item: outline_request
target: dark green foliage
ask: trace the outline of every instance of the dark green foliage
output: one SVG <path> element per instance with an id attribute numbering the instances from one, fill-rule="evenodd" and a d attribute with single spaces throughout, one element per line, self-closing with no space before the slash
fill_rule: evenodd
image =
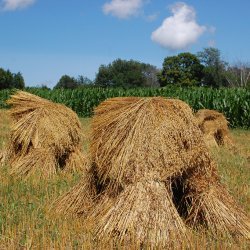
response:
<path id="1" fill-rule="evenodd" d="M 1 68 L 0 69 L 0 90 L 5 89 L 13 89 L 11 88 L 23 89 L 25 86 L 24 80 L 20 72 L 16 73 L 9 72 L 11 71 L 9 70 L 5 70 Z"/>
<path id="2" fill-rule="evenodd" d="M 94 83 L 88 78 L 82 75 L 79 75 L 77 79 L 76 80 L 79 86 L 90 85 Z"/>
<path id="3" fill-rule="evenodd" d="M 58 103 L 62 103 L 68 106 L 78 113 L 78 115 L 82 117 L 89 117 L 93 115 L 93 108 L 100 104 L 103 101 L 108 98 L 122 96 L 143 96 L 141 97 L 161 96 L 180 99 L 188 103 L 194 110 L 198 110 L 204 108 L 217 110 L 223 113 L 228 118 L 231 127 L 239 127 L 250 128 L 250 91 L 243 88 L 220 88 L 216 89 L 203 87 L 192 87 L 186 88 L 173 86 L 169 86 L 164 88 L 137 88 L 133 89 L 113 88 L 98 88 L 88 87 L 71 90 L 59 89 L 52 90 L 40 89 L 28 89 L 27 91 Z M 0 91 L 0 108 L 7 108 L 5 102 L 9 97 L 12 91 L 8 90 Z"/>
<path id="4" fill-rule="evenodd" d="M 81 75 L 79 75 L 77 79 L 73 77 L 67 76 L 69 75 L 63 75 L 58 82 L 54 88 L 55 89 L 61 89 L 59 88 L 68 89 L 75 89 L 81 87 L 82 87 L 93 84 L 92 83 L 92 81 L 88 78 Z"/>
<path id="5" fill-rule="evenodd" d="M 128 61 L 120 59 L 118 59 L 107 65 L 101 65 L 98 72 L 96 76 L 95 83 L 96 86 L 105 87 L 121 87 L 125 88 L 138 87 L 146 87 L 151 86 L 157 87 L 158 85 L 157 75 L 158 71 L 155 67 L 149 64 L 141 63 L 137 61 L 131 60 Z"/>
<path id="6" fill-rule="evenodd" d="M 67 75 L 63 75 L 59 80 L 57 84 L 56 84 L 54 88 L 57 89 L 63 88 L 66 89 L 73 89 L 78 87 L 78 84 L 75 78 L 73 77 L 71 77 Z"/>
<path id="7" fill-rule="evenodd" d="M 159 79 L 161 87 L 162 86 L 164 86 L 172 84 L 176 84 L 184 86 L 191 86 L 200 85 L 203 75 L 203 67 L 200 62 L 198 58 L 194 55 L 190 53 L 181 53 L 178 55 L 165 58 L 162 71 L 159 75 Z"/>
<path id="8" fill-rule="evenodd" d="M 197 53 L 197 55 L 200 60 L 205 67 L 204 68 L 203 72 L 204 76 L 203 79 L 204 85 L 209 86 L 216 87 L 225 86 L 229 83 L 228 82 L 226 78 L 226 71 L 227 63 L 221 59 L 221 55 L 220 51 L 216 48 L 215 48 L 209 47 L 211 48 L 206 48 L 202 51 Z"/>
<path id="9" fill-rule="evenodd" d="M 25 87 L 24 79 L 23 78 L 21 73 L 19 72 L 16 74 L 12 74 L 13 76 L 13 88 L 22 89 Z"/>

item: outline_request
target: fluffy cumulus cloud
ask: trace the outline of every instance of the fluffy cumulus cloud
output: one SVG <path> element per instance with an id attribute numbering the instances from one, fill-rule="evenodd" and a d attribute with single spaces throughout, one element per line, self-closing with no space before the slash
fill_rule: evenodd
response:
<path id="1" fill-rule="evenodd" d="M 177 3 L 171 7 L 172 16 L 168 17 L 163 21 L 162 25 L 153 32 L 150 38 L 155 42 L 166 48 L 173 50 L 184 49 L 190 45 L 196 42 L 201 35 L 208 29 L 204 26 L 200 26 L 196 21 L 196 13 L 194 9 L 190 6 L 184 3 L 180 2 L 181 3 Z"/>
<path id="2" fill-rule="evenodd" d="M 3 0 L 2 3 L 2 9 L 8 11 L 12 11 L 17 9 L 21 9 L 27 7 L 31 5 L 36 1 L 34 0 Z"/>
<path id="3" fill-rule="evenodd" d="M 134 15 L 138 14 L 139 11 L 143 5 L 143 0 L 111 0 L 113 1 L 104 4 L 103 7 L 103 12 L 106 14 L 110 14 L 117 17 L 122 19 L 127 18 Z"/>

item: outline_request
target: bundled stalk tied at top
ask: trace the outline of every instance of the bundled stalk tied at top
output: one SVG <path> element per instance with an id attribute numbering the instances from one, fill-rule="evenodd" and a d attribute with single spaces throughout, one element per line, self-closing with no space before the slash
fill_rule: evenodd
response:
<path id="1" fill-rule="evenodd" d="M 6 158 L 10 165 L 12 175 L 19 177 L 30 176 L 33 172 L 38 172 L 44 177 L 48 177 L 54 175 L 58 170 L 73 171 L 79 170 L 85 166 L 86 158 L 82 152 L 82 135 L 80 122 L 76 114 L 70 109 L 63 105 L 54 103 L 24 91 L 20 91 L 15 94 L 7 101 L 11 108 L 9 112 L 13 121 L 11 129 L 10 141 Z"/>
<path id="2" fill-rule="evenodd" d="M 81 184 L 75 187 L 57 201 L 57 207 L 66 214 L 77 214 L 93 222 L 94 232 L 99 239 L 116 239 L 121 242 L 127 242 L 133 238 L 141 244 L 146 242 L 151 246 L 167 247 L 165 246 L 180 247 L 188 238 L 189 227 L 195 229 L 202 227 L 211 231 L 214 235 L 225 234 L 249 238 L 250 226 L 247 216 L 235 202 L 226 189 L 220 182 L 216 165 L 211 158 L 196 120 L 189 106 L 185 103 L 179 100 L 157 97 L 149 98 L 126 97 L 107 99 L 96 108 L 92 123 L 92 133 L 90 147 L 90 169 L 84 176 Z"/>

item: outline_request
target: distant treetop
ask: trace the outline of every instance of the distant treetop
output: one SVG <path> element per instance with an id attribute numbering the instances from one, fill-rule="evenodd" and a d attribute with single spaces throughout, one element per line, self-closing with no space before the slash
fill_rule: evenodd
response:
<path id="1" fill-rule="evenodd" d="M 2 68 L 0 68 L 0 90 L 5 89 L 11 89 L 13 88 L 22 89 L 25 87 L 25 83 L 22 75 L 20 72 L 16 73 L 13 73 L 9 70 L 5 70 Z"/>

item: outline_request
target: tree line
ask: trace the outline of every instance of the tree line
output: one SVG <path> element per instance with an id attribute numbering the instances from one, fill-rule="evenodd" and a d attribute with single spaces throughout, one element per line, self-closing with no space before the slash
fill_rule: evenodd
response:
<path id="1" fill-rule="evenodd" d="M 5 70 L 2 68 L 0 68 L 0 90 L 4 89 L 13 88 L 22 89 L 25 87 L 25 83 L 22 75 L 20 72 L 16 73 L 12 73 L 10 70 Z"/>
<path id="2" fill-rule="evenodd" d="M 68 75 L 63 75 L 56 84 L 54 88 L 56 89 L 61 88 L 71 89 L 88 86 L 107 87 L 120 87 L 124 88 L 147 87 L 163 87 L 168 85 L 189 86 L 230 87 L 250 87 L 250 67 L 249 63 L 238 62 L 234 65 L 231 65 L 222 59 L 220 50 L 211 47 L 209 48 L 205 48 L 196 54 L 188 53 L 190 52 L 179 53 L 178 55 L 166 57 L 163 62 L 162 69 L 159 69 L 153 65 L 140 62 L 133 60 L 127 60 L 117 59 L 107 65 L 101 65 L 98 70 L 95 80 L 93 81 L 86 77 L 81 75 L 76 78 Z M 20 72 L 16 74 L 0 69 L 0 89 L 9 88 L 24 88 L 24 81 Z M 46 88 L 46 86 L 41 86 L 42 88 Z"/>

